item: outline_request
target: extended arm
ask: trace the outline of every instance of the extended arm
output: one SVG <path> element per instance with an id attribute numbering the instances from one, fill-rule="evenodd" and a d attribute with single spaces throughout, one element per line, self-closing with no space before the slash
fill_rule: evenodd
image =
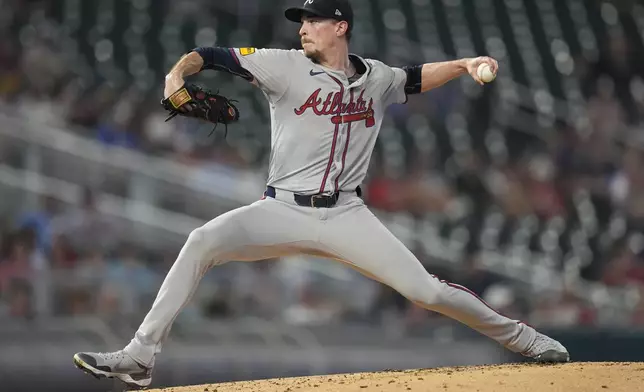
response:
<path id="1" fill-rule="evenodd" d="M 407 94 L 416 94 L 437 88 L 458 77 L 469 73 L 476 82 L 482 85 L 485 83 L 478 77 L 477 70 L 480 64 L 486 63 L 490 66 L 493 73 L 496 74 L 498 67 L 497 61 L 489 57 L 479 57 L 475 58 L 467 58 L 450 61 L 430 63 L 417 66 L 404 67 L 403 69 L 407 72 L 407 80 L 405 88 Z"/>

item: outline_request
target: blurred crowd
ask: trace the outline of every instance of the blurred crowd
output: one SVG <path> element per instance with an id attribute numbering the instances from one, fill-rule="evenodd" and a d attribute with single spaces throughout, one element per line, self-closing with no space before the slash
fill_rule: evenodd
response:
<path id="1" fill-rule="evenodd" d="M 596 59 L 575 58 L 575 72 L 586 98 L 591 132 L 581 133 L 570 126 L 557 123 L 550 131 L 537 137 L 509 129 L 499 134 L 484 134 L 465 151 L 435 149 L 431 155 L 410 147 L 403 173 L 387 166 L 382 152 L 376 151 L 365 188 L 367 203 L 384 212 L 405 212 L 418 219 L 438 217 L 447 236 L 456 229 L 466 228 L 469 240 L 460 270 L 430 268 L 432 273 L 466 286 L 511 316 L 557 325 L 591 325 L 605 322 L 644 325 L 644 306 L 606 322 L 586 300 L 571 293 L 557 298 L 531 299 L 513 283 L 482 268 L 479 255 L 487 248 L 525 248 L 566 260 L 582 256 L 582 277 L 614 287 L 632 285 L 644 288 L 644 177 L 638 172 L 643 160 L 644 81 L 641 67 L 635 67 L 642 54 L 620 35 L 608 41 L 605 52 Z M 214 162 L 232 167 L 253 169 L 266 163 L 237 145 L 203 138 L 203 130 L 186 121 L 165 122 L 166 114 L 159 109 L 159 89 L 87 77 L 75 69 L 56 34 L 56 25 L 43 14 L 32 12 L 37 1 L 4 1 L 0 21 L 0 104 L 38 123 L 67 128 L 108 145 L 128 148 L 204 168 Z M 141 316 L 141 309 L 147 309 L 175 256 L 149 253 L 119 235 L 109 220 L 96 211 L 92 190 L 88 189 L 79 208 L 63 208 L 51 199 L 41 201 L 41 209 L 5 218 L 0 257 L 0 313 L 27 319 L 39 313 L 63 315 Z M 404 314 L 409 325 L 434 318 L 384 287 L 372 284 L 345 271 L 340 279 L 335 270 L 319 260 L 309 259 L 307 264 L 285 260 L 218 268 L 206 277 L 207 282 L 183 317 L 214 317 L 249 314 L 284 318 L 296 323 L 335 319 L 381 320 L 387 314 Z M 408 105 L 391 108 L 391 121 L 402 128 L 413 114 L 427 114 L 439 124 L 449 120 L 449 112 L 466 100 L 457 84 L 450 84 L 430 96 L 412 97 Z M 486 116 L 479 105 L 473 104 L 468 117 Z M 334 284 L 352 288 L 353 303 Z M 303 268 L 322 263 L 325 267 Z M 347 286 L 346 281 L 362 283 Z"/>
<path id="2" fill-rule="evenodd" d="M 108 219 L 96 210 L 91 190 L 87 190 L 81 208 L 62 208 L 56 200 L 44 198 L 41 210 L 27 212 L 5 222 L 5 229 L 0 238 L 0 316 L 26 320 L 52 316 L 96 316 L 117 326 L 136 325 L 151 305 L 163 279 L 174 261 L 176 253 L 151 253 L 122 238 Z M 302 256 L 251 263 L 229 263 L 213 268 L 204 278 L 194 298 L 177 320 L 178 325 L 195 325 L 198 320 L 238 317 L 258 317 L 301 325 L 313 325 L 345 321 L 365 323 L 406 331 L 449 322 L 443 318 L 412 304 L 390 288 L 363 277 L 353 270 L 328 260 Z M 478 252 L 471 252 L 458 269 L 433 263 L 426 264 L 429 271 L 441 278 L 466 286 L 496 309 L 513 318 L 529 321 L 532 325 L 558 327 L 587 326 L 644 326 L 644 307 L 640 305 L 631 311 L 606 313 L 592 305 L 589 298 L 580 298 L 572 292 L 534 297 L 521 283 L 493 273 L 483 266 Z M 617 287 L 644 282 L 644 271 L 633 247 L 642 246 L 631 241 L 618 247 L 601 277 L 603 283 Z"/>

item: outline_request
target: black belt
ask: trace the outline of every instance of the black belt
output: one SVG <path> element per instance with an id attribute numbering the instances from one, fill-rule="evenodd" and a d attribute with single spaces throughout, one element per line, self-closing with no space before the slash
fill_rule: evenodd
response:
<path id="1" fill-rule="evenodd" d="M 294 200 L 298 205 L 316 208 L 330 208 L 334 206 L 337 202 L 339 198 L 340 192 L 338 191 L 331 195 L 324 195 L 320 194 L 310 195 L 306 195 L 294 194 Z M 268 197 L 275 198 L 276 194 L 276 190 L 273 186 L 268 186 L 264 194 L 264 195 Z M 360 198 L 362 196 L 362 192 L 360 187 L 358 186 L 355 191 Z"/>

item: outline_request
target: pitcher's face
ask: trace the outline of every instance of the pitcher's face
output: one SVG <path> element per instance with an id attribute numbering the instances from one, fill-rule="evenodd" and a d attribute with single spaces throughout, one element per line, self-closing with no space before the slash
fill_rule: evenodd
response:
<path id="1" fill-rule="evenodd" d="M 312 16 L 302 16 L 302 24 L 299 33 L 304 53 L 307 57 L 316 62 L 320 62 L 321 59 L 325 57 L 325 54 L 334 47 L 336 43 L 346 31 L 347 23 L 331 19 Z"/>

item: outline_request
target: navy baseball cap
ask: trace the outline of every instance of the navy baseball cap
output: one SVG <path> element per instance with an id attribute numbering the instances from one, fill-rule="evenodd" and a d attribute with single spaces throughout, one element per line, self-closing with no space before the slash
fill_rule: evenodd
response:
<path id="1" fill-rule="evenodd" d="M 301 23 L 302 16 L 306 15 L 310 15 L 342 21 L 346 21 L 349 24 L 349 32 L 353 25 L 353 10 L 348 0 L 306 0 L 302 7 L 293 7 L 285 10 L 285 15 L 287 19 L 297 23 Z"/>

